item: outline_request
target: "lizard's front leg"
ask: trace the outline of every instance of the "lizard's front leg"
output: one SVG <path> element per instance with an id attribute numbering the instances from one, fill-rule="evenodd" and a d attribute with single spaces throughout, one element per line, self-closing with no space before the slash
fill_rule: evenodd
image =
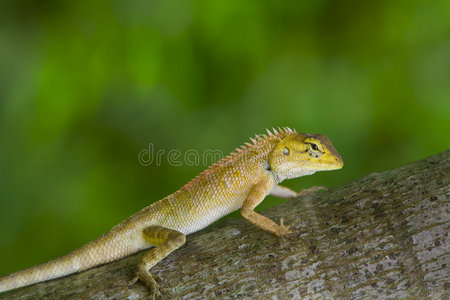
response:
<path id="1" fill-rule="evenodd" d="M 298 193 L 284 186 L 283 186 L 276 184 L 275 183 L 270 191 L 270 195 L 271 195 L 282 198 L 293 198 L 297 197 Z"/>
<path id="2" fill-rule="evenodd" d="M 269 232 L 281 238 L 291 233 L 289 225 L 283 225 L 283 219 L 281 219 L 280 226 L 274 222 L 266 217 L 254 211 L 254 209 L 265 197 L 272 189 L 275 183 L 269 176 L 258 183 L 251 191 L 245 200 L 241 208 L 241 212 L 242 216 L 252 223 L 260 228 Z"/>
<path id="3" fill-rule="evenodd" d="M 271 188 L 270 195 L 271 195 L 282 198 L 286 198 L 290 199 L 298 197 L 302 195 L 312 194 L 322 190 L 326 190 L 327 188 L 323 186 L 316 186 L 306 189 L 303 190 L 299 192 L 296 192 L 284 186 L 283 186 L 276 184 Z"/>
<path id="4" fill-rule="evenodd" d="M 137 280 L 140 280 L 152 291 L 153 299 L 157 296 L 161 296 L 160 287 L 149 271 L 156 264 L 172 252 L 180 247 L 185 243 L 186 237 L 185 235 L 177 231 L 160 226 L 149 226 L 143 230 L 144 239 L 150 244 L 156 246 L 156 247 L 148 251 L 144 256 L 138 265 L 136 276 L 129 284 L 134 284 Z"/>

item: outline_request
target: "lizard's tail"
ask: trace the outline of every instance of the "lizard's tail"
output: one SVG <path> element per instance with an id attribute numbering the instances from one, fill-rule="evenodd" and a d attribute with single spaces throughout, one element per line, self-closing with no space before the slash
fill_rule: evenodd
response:
<path id="1" fill-rule="evenodd" d="M 54 260 L 22 270 L 0 278 L 0 292 L 6 291 L 33 284 L 39 282 L 61 277 L 80 271 L 76 266 L 73 255 L 69 254 Z"/>
<path id="2" fill-rule="evenodd" d="M 107 234 L 61 257 L 43 264 L 32 267 L 0 278 L 0 292 L 6 291 L 44 281 L 50 280 L 86 270 L 95 266 L 113 261 L 121 257 L 120 254 L 124 254 L 119 241 Z M 118 254 L 118 248 L 122 251 Z"/>

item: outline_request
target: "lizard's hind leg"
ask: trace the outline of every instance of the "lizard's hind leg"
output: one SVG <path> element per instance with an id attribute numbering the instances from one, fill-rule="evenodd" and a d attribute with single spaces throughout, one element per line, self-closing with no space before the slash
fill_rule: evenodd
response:
<path id="1" fill-rule="evenodd" d="M 160 261 L 172 252 L 180 247 L 185 243 L 186 237 L 185 235 L 177 231 L 160 226 L 149 226 L 143 230 L 143 234 L 146 241 L 150 244 L 156 246 L 146 253 L 138 265 L 136 276 L 129 284 L 134 284 L 137 280 L 141 280 L 151 291 L 154 299 L 157 296 L 161 296 L 159 284 L 156 282 L 155 277 L 151 274 L 149 270 Z"/>

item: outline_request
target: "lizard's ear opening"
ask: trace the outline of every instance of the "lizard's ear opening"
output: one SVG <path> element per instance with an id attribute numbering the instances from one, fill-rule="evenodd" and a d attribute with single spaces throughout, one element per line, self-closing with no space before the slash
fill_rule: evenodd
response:
<path id="1" fill-rule="evenodd" d="M 281 139 L 272 151 L 269 158 L 269 163 L 272 168 L 273 172 L 281 172 L 292 167 L 293 161 L 295 161 L 298 153 L 304 151 L 302 147 L 304 147 L 302 140 L 297 134 Z"/>

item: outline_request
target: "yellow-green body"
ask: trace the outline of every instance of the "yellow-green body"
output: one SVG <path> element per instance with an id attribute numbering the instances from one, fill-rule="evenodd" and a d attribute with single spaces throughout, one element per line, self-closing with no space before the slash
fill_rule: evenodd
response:
<path id="1" fill-rule="evenodd" d="M 144 257 L 138 268 L 135 280 L 140 279 L 152 290 L 154 296 L 159 293 L 157 284 L 149 272 L 149 269 L 185 242 L 185 236 L 201 229 L 233 211 L 240 209 L 243 216 L 255 225 L 280 237 L 290 233 L 289 226 L 279 225 L 252 210 L 269 194 L 287 198 L 295 197 L 298 193 L 277 184 L 286 179 L 308 175 L 321 170 L 329 170 L 341 168 L 343 164 L 341 158 L 326 136 L 298 133 L 288 128 L 283 128 L 252 140 L 252 144 L 248 143 L 206 170 L 179 190 L 159 201 L 143 209 L 114 227 L 105 235 L 58 259 L 0 278 L 0 292 L 82 271 L 98 265 L 116 260 L 141 250 L 155 246 Z"/>

